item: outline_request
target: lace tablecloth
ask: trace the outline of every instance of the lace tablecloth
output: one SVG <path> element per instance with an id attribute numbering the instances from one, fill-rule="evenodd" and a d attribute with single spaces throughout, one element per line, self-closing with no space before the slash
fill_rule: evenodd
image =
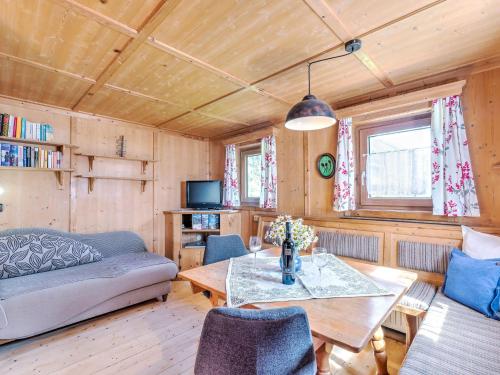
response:
<path id="1" fill-rule="evenodd" d="M 247 257 L 231 258 L 226 279 L 227 305 L 232 308 L 248 304 L 280 301 L 303 300 L 318 298 L 376 296 L 394 294 L 379 286 L 371 279 L 331 254 L 327 254 L 327 265 L 323 268 L 321 277 L 318 269 L 312 262 L 311 256 L 302 256 L 303 265 L 302 271 L 297 274 L 295 285 L 284 285 L 281 281 L 281 271 L 279 265 L 279 257 L 257 257 L 254 270 L 254 257 Z"/>

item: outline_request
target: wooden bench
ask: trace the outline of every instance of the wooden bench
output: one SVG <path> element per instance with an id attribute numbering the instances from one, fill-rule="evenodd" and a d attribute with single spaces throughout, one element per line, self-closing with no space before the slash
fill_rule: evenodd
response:
<path id="1" fill-rule="evenodd" d="M 319 241 L 313 245 L 326 247 L 340 257 L 349 257 L 362 261 L 397 268 L 410 270 L 418 274 L 418 280 L 396 307 L 391 318 L 395 318 L 394 314 L 402 314 L 405 325 L 404 330 L 407 347 L 411 344 L 417 332 L 419 324 L 423 318 L 434 295 L 443 282 L 448 260 L 448 255 L 452 248 L 461 248 L 462 242 L 461 226 L 456 224 L 421 223 L 367 219 L 333 218 L 328 220 L 305 217 L 304 223 L 312 226 L 319 237 Z M 253 220 L 258 221 L 257 235 L 263 239 L 264 248 L 275 246 L 265 238 L 265 233 L 277 215 L 256 215 Z M 486 233 L 500 234 L 500 228 L 482 227 L 473 228 Z M 328 247 L 328 241 L 339 245 Z M 362 250 L 357 252 L 356 246 Z M 324 236 L 327 240 L 320 238 Z"/>

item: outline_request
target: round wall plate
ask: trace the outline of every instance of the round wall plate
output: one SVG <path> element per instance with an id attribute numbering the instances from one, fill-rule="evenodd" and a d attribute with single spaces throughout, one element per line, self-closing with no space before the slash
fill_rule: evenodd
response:
<path id="1" fill-rule="evenodd" d="M 336 162 L 335 158 L 332 154 L 328 153 L 323 153 L 318 157 L 317 162 L 317 169 L 319 173 L 323 178 L 327 179 L 332 178 L 335 172 L 336 164 Z"/>

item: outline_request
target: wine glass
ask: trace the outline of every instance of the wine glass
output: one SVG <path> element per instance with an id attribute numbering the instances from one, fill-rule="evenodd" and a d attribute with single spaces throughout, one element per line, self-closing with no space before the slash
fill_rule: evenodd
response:
<path id="1" fill-rule="evenodd" d="M 260 237 L 256 236 L 251 236 L 249 242 L 249 251 L 254 254 L 253 268 L 254 274 L 256 270 L 256 260 L 257 252 L 261 250 L 262 246 L 262 241 Z"/>
<path id="2" fill-rule="evenodd" d="M 320 284 L 322 284 L 322 270 L 327 264 L 327 250 L 321 247 L 317 247 L 312 250 L 312 261 L 314 265 L 319 268 L 318 269 L 320 274 Z"/>

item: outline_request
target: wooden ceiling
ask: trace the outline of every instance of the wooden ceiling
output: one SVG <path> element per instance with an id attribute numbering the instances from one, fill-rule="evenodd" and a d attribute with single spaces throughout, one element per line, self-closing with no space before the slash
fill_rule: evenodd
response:
<path id="1" fill-rule="evenodd" d="M 358 0 L 354 1 L 340 0 L 0 0 L 0 94 L 71 109 L 77 111 L 117 118 L 201 137 L 210 137 L 247 130 L 263 122 L 282 122 L 289 108 L 306 94 L 307 87 L 306 64 L 308 60 L 343 54 L 343 43 L 354 37 L 362 38 L 364 48 L 354 55 L 314 66 L 312 76 L 313 93 L 334 106 L 361 95 L 386 89 L 438 73 L 495 59 L 500 55 L 500 0 Z"/>

